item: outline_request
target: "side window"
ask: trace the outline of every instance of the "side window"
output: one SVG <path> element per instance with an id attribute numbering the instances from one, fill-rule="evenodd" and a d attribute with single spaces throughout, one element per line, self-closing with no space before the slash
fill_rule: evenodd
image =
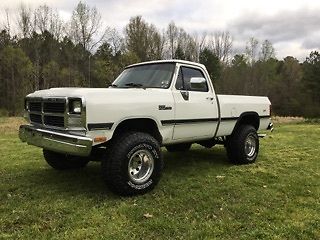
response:
<path id="1" fill-rule="evenodd" d="M 207 92 L 208 90 L 208 86 L 206 81 L 202 88 L 196 89 L 196 90 L 191 88 L 190 81 L 192 77 L 203 78 L 205 78 L 202 72 L 198 69 L 191 68 L 187 67 L 180 67 L 179 73 L 176 84 L 176 89 L 181 90 L 196 91 Z"/>

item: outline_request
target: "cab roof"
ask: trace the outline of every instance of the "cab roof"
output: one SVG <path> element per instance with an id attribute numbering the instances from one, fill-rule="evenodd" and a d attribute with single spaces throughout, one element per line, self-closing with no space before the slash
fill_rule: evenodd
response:
<path id="1" fill-rule="evenodd" d="M 152 64 L 161 63 L 177 63 L 190 65 L 197 66 L 203 68 L 205 68 L 206 67 L 202 64 L 189 61 L 183 60 L 173 59 L 169 59 L 167 60 L 162 60 L 150 61 L 138 63 L 127 66 L 126 68 L 142 65 Z"/>

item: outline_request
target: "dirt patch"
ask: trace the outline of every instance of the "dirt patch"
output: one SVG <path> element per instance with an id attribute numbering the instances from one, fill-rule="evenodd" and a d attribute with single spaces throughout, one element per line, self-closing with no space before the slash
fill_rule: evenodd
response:
<path id="1" fill-rule="evenodd" d="M 26 123 L 25 119 L 21 117 L 10 117 L 6 118 L 0 118 L 0 134 L 8 134 L 17 133 L 18 135 L 19 126 Z"/>
<path id="2" fill-rule="evenodd" d="M 303 122 L 306 120 L 302 117 L 285 117 L 276 116 L 272 117 L 272 119 L 273 123 L 294 123 Z"/>

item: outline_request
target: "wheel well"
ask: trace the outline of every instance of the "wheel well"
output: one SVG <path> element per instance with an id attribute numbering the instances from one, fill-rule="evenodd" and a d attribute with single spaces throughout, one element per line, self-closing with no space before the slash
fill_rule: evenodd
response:
<path id="1" fill-rule="evenodd" d="M 151 119 L 147 118 L 139 118 L 137 119 L 128 119 L 121 122 L 116 128 L 113 135 L 115 136 L 128 131 L 135 131 L 144 132 L 149 134 L 155 138 L 161 145 L 162 143 L 162 137 L 160 133 L 157 125 L 155 121 Z"/>
<path id="2" fill-rule="evenodd" d="M 238 120 L 234 129 L 234 130 L 237 129 L 238 126 L 246 124 L 247 125 L 251 125 L 257 130 L 259 129 L 260 121 L 259 115 L 255 112 L 247 112 L 242 114 L 241 114 Z"/>

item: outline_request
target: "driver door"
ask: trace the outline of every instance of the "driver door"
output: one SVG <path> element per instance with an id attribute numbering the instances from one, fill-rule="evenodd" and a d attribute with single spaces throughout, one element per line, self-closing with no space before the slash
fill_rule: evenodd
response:
<path id="1" fill-rule="evenodd" d="M 204 74 L 200 68 L 185 66 L 180 66 L 179 72 L 173 92 L 175 103 L 175 123 L 173 135 L 173 140 L 186 139 L 202 139 L 213 137 L 218 123 L 218 112 L 216 100 L 214 93 L 210 88 Z M 205 78 L 205 83 L 202 88 L 193 89 L 190 82 L 191 78 Z"/>

